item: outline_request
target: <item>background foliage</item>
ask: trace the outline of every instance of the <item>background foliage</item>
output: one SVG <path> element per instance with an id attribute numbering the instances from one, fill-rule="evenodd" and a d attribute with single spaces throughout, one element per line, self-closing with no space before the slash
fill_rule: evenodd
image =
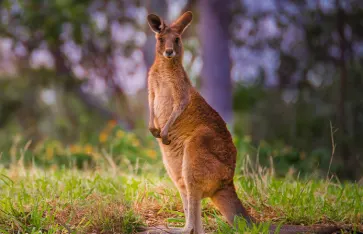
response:
<path id="1" fill-rule="evenodd" d="M 145 126 L 147 115 L 145 79 L 148 67 L 152 64 L 154 39 L 144 20 L 148 12 L 155 12 L 161 15 L 169 22 L 183 11 L 192 10 L 195 15 L 193 24 L 184 35 L 185 55 L 184 64 L 191 79 L 212 106 L 217 109 L 231 126 L 241 157 L 248 157 L 266 166 L 273 164 L 278 175 L 299 174 L 325 176 L 329 169 L 341 178 L 359 180 L 362 176 L 362 159 L 363 105 L 361 91 L 363 87 L 362 73 L 363 4 L 358 0 L 315 1 L 303 0 L 249 1 L 245 0 L 224 2 L 200 0 L 166 1 L 112 1 L 90 0 L 24 1 L 3 0 L 0 4 L 1 19 L 0 24 L 0 140 L 1 162 L 5 167 L 22 155 L 13 148 L 28 146 L 23 157 L 26 164 L 34 163 L 40 166 L 92 166 L 92 159 L 104 149 L 112 149 L 114 159 L 117 164 L 128 161 L 133 165 L 161 160 L 159 153 Z M 332 149 L 337 145 L 331 167 Z M 219 61 L 227 61 L 223 65 Z"/>

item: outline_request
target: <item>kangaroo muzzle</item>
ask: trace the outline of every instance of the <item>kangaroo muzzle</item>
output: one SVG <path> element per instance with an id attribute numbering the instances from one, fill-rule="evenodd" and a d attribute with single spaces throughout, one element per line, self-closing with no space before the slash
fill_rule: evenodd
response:
<path id="1" fill-rule="evenodd" d="M 163 54 L 164 57 L 169 58 L 173 58 L 175 55 L 175 53 L 173 49 L 168 48 L 167 50 L 166 48 Z"/>

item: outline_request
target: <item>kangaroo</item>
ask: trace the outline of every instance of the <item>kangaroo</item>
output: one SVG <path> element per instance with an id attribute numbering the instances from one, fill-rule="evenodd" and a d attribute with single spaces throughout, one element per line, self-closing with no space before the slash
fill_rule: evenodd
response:
<path id="1" fill-rule="evenodd" d="M 233 181 L 237 152 L 230 133 L 227 129 L 226 124 L 219 114 L 211 107 L 192 85 L 182 65 L 183 53 L 183 47 L 181 36 L 192 20 L 192 12 L 186 12 L 169 26 L 158 16 L 150 13 L 147 17 L 148 24 L 156 36 L 156 47 L 155 60 L 149 71 L 148 77 L 149 125 L 148 127 L 152 135 L 156 137 L 162 153 L 162 159 L 168 174 L 176 186 L 181 196 L 186 220 L 185 227 L 179 232 L 184 233 L 204 233 L 201 216 L 201 198 L 210 197 L 213 203 L 226 219 L 228 223 L 232 225 L 236 216 L 242 217 L 250 224 L 256 222 L 248 213 L 237 196 Z M 284 226 L 280 229 L 281 233 L 311 232 L 318 229 L 309 229 L 299 226 Z M 271 233 L 277 227 L 271 226 Z"/>

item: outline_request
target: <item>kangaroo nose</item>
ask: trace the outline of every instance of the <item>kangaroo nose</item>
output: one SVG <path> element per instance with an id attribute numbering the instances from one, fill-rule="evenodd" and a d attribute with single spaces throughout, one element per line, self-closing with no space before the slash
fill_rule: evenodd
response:
<path id="1" fill-rule="evenodd" d="M 166 55 L 170 56 L 171 55 L 173 54 L 173 49 L 166 49 L 165 51 Z"/>
<path id="2" fill-rule="evenodd" d="M 174 56 L 174 52 L 173 49 L 166 49 L 164 53 L 164 56 L 170 58 Z"/>

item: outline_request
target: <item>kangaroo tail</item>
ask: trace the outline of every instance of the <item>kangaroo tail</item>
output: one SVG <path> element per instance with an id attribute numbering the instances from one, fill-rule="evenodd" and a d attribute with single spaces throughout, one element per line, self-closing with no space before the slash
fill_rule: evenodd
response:
<path id="1" fill-rule="evenodd" d="M 243 217 L 249 225 L 257 224 L 253 217 L 249 215 L 247 211 L 243 206 L 236 193 L 236 191 L 233 182 L 222 189 L 217 191 L 211 198 L 213 203 L 226 219 L 229 224 L 233 226 L 235 216 Z M 271 225 L 270 228 L 269 233 L 274 233 L 278 229 L 280 234 L 301 233 L 319 233 L 323 234 L 338 232 L 340 228 L 332 226 L 311 226 L 289 225 L 281 225 L 280 228 L 276 225 Z"/>
<path id="2" fill-rule="evenodd" d="M 227 222 L 231 225 L 233 225 L 235 216 L 239 216 L 244 218 L 250 224 L 254 223 L 255 222 L 253 218 L 249 215 L 247 211 L 243 206 L 236 193 L 235 186 L 234 188 L 233 182 L 222 189 L 217 191 L 211 198 L 212 202 L 227 220 Z"/>

